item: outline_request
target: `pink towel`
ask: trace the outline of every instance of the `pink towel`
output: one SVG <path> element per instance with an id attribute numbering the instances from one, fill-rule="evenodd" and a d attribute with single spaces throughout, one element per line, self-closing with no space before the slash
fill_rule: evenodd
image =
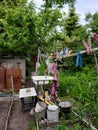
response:
<path id="1" fill-rule="evenodd" d="M 53 82 L 52 83 L 52 89 L 51 92 L 53 96 L 56 92 L 56 88 L 58 87 L 58 79 L 56 71 L 57 71 L 57 66 L 54 62 L 52 65 L 52 71 L 54 78 Z"/>

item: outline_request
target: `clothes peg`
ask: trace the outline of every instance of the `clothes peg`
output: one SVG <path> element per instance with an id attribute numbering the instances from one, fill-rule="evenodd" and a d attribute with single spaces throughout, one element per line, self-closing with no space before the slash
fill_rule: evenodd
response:
<path id="1" fill-rule="evenodd" d="M 82 66 L 82 59 L 81 52 L 79 50 L 77 53 L 76 66 L 77 68 L 79 64 L 81 68 Z"/>
<path id="2" fill-rule="evenodd" d="M 95 33 L 92 34 L 92 39 L 94 40 L 97 45 L 98 45 L 98 35 Z"/>
<path id="3" fill-rule="evenodd" d="M 91 38 L 89 38 L 87 42 L 84 40 L 82 40 L 82 42 L 86 50 L 87 54 L 90 54 L 91 52 L 91 47 L 92 49 L 91 42 Z"/>

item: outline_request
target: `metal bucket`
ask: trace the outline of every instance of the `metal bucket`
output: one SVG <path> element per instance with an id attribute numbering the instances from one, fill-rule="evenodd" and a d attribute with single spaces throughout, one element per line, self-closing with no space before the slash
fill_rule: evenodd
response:
<path id="1" fill-rule="evenodd" d="M 35 112 L 40 112 L 46 109 L 46 104 L 44 102 L 38 101 L 35 108 Z"/>
<path id="2" fill-rule="evenodd" d="M 60 111 L 60 118 L 64 113 L 65 118 L 68 119 L 69 118 L 69 114 L 71 111 L 71 103 L 67 101 L 63 101 L 59 103 Z"/>
<path id="3" fill-rule="evenodd" d="M 40 101 L 38 101 L 36 105 L 34 114 L 37 120 L 38 119 L 45 118 L 45 111 L 47 106 L 44 102 Z"/>
<path id="4" fill-rule="evenodd" d="M 49 105 L 47 109 L 47 120 L 51 122 L 55 122 L 59 121 L 59 107 L 55 105 Z"/>

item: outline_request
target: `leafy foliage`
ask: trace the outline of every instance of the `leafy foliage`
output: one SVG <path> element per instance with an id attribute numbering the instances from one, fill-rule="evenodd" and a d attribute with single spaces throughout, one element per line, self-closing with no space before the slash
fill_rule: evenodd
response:
<path id="1" fill-rule="evenodd" d="M 70 38 L 72 36 L 72 32 L 74 32 L 78 27 L 79 29 L 78 19 L 78 15 L 76 15 L 75 10 L 73 2 L 71 5 L 70 3 L 68 18 L 67 16 L 66 23 L 66 27 L 65 28 L 67 32 L 66 36 L 67 34 Z"/>
<path id="2" fill-rule="evenodd" d="M 36 36 L 35 29 L 35 12 L 33 6 L 33 5 L 31 2 L 27 7 L 26 2 L 22 3 L 21 2 L 17 5 L 13 6 L 6 2 L 4 7 L 2 2 L 0 10 L 4 9 L 2 10 L 4 11 L 0 11 L 5 15 L 3 15 L 3 19 L 1 16 L 0 21 L 1 28 L 0 31 L 1 32 L 0 39 L 0 46 L 4 47 L 2 48 L 1 53 L 3 53 L 3 55 L 6 55 L 6 53 L 3 52 L 3 49 L 5 52 L 9 52 L 7 54 L 16 56 L 18 55 L 23 56 L 30 56 L 28 55 L 32 54 L 33 50 L 35 50 L 37 46 L 35 43 L 36 39 L 35 34 Z M 28 49 L 25 51 L 26 48 L 30 48 Z M 11 3 L 13 3 L 14 4 L 12 0 Z"/>
<path id="3" fill-rule="evenodd" d="M 85 20 L 87 21 L 88 25 L 87 24 L 88 28 L 89 28 L 93 29 L 90 31 L 98 33 L 98 22 L 97 24 L 98 16 L 98 12 L 96 12 L 96 13 L 92 15 L 91 13 L 86 14 Z"/>
<path id="4" fill-rule="evenodd" d="M 69 4 L 76 1 L 77 0 L 45 0 L 46 4 L 46 7 L 52 7 L 54 5 L 58 5 L 58 7 L 62 7 L 63 5 L 68 3 Z"/>

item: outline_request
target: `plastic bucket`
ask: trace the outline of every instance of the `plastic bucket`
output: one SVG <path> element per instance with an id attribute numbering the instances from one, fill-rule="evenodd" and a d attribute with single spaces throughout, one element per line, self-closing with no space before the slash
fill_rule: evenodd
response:
<path id="1" fill-rule="evenodd" d="M 69 114 L 71 111 L 71 103 L 67 101 L 63 101 L 59 103 L 60 111 L 60 116 L 61 118 L 62 114 L 64 114 L 66 119 L 69 118 Z"/>
<path id="2" fill-rule="evenodd" d="M 35 108 L 35 112 L 40 112 L 46 109 L 46 104 L 44 102 L 38 101 Z"/>
<path id="3" fill-rule="evenodd" d="M 47 120 L 51 122 L 55 122 L 59 121 L 59 107 L 55 105 L 49 105 L 47 109 Z"/>

